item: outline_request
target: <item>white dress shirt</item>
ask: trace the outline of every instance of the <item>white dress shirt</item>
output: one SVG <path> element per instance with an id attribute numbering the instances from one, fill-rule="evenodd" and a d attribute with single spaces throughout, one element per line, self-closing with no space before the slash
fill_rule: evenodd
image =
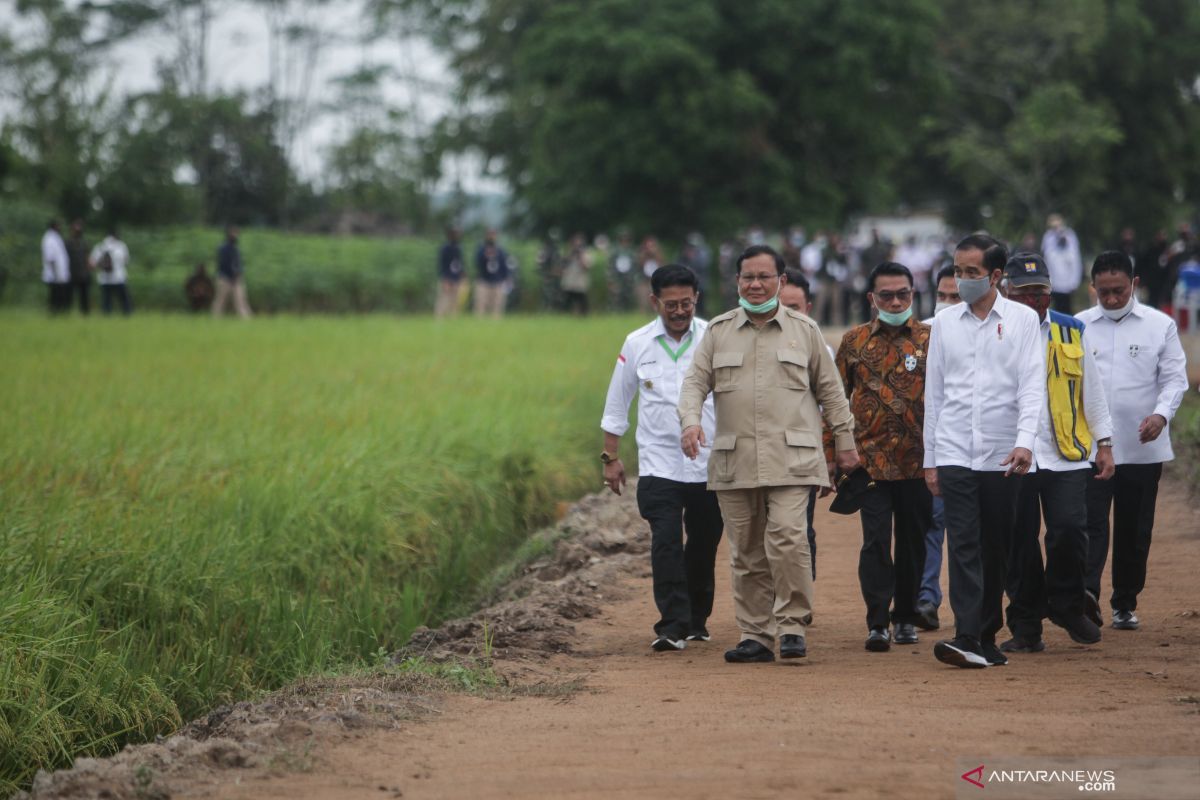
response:
<path id="1" fill-rule="evenodd" d="M 1041 245 L 1041 252 L 1048 269 L 1053 289 L 1055 293 L 1071 293 L 1080 285 L 1083 273 L 1083 266 L 1078 239 L 1072 228 L 1064 227 L 1058 231 L 1051 229 L 1045 232 Z M 1060 236 L 1064 243 L 1060 246 Z"/>
<path id="2" fill-rule="evenodd" d="M 123 284 L 127 282 L 127 266 L 130 258 L 128 249 L 124 242 L 112 236 L 107 236 L 92 249 L 90 256 L 90 260 L 96 267 L 98 282 L 103 285 L 110 285 Z M 99 268 L 99 260 L 106 251 L 109 255 L 112 263 L 112 272 L 106 272 Z"/>
<path id="3" fill-rule="evenodd" d="M 42 279 L 43 283 L 68 283 L 70 279 L 69 259 L 65 244 L 60 234 L 52 229 L 48 229 L 42 239 L 41 246 L 43 266 Z"/>
<path id="4" fill-rule="evenodd" d="M 627 337 L 618 357 L 608 392 L 600 428 L 618 437 L 627 432 L 629 407 L 635 395 L 639 397 L 636 436 L 639 461 L 639 474 L 690 483 L 708 483 L 707 464 L 716 427 L 712 395 L 706 399 L 702 411 L 702 425 L 707 443 L 694 461 L 686 457 L 681 448 L 681 431 L 677 410 L 683 380 L 692 362 L 693 355 L 707 327 L 706 321 L 694 317 L 691 330 L 678 342 L 669 336 L 659 316 L 654 321 L 636 330 Z M 686 346 L 676 361 L 664 348 L 664 344 L 676 352 Z"/>
<path id="5" fill-rule="evenodd" d="M 1033 451 L 1042 409 L 1046 404 L 1045 339 L 1040 329 L 1038 315 L 1032 309 L 997 295 L 994 305 L 982 322 L 973 314 L 967 302 L 943 310 L 934 317 L 926 366 L 924 436 L 924 467 L 959 466 L 978 471 L 1005 471 L 1001 463 L 1016 446 Z"/>
<path id="6" fill-rule="evenodd" d="M 1093 441 L 1111 437 L 1114 433 L 1104 386 L 1104 380 L 1089 346 L 1089 337 L 1086 330 L 1081 337 L 1081 346 L 1083 350 L 1083 413 Z M 1065 471 L 1090 468 L 1090 460 L 1070 461 L 1063 457 L 1057 445 L 1057 437 L 1052 425 L 1049 412 L 1049 400 L 1048 395 L 1042 409 L 1039 431 L 1034 451 L 1037 468 L 1055 471 Z M 1043 337 L 1049 341 L 1051 320 L 1049 312 L 1040 327 Z M 1094 458 L 1095 448 L 1091 450 Z"/>
<path id="7" fill-rule="evenodd" d="M 1158 463 L 1173 460 L 1169 425 L 1187 390 L 1186 361 L 1175 322 L 1169 316 L 1135 301 L 1132 310 L 1118 322 L 1105 316 L 1099 306 L 1093 306 L 1075 315 L 1087 325 L 1087 341 L 1100 373 L 1114 428 L 1113 458 L 1117 464 Z M 1160 414 L 1168 422 L 1156 440 L 1144 444 L 1139 441 L 1138 429 L 1142 421 L 1152 414 Z"/>

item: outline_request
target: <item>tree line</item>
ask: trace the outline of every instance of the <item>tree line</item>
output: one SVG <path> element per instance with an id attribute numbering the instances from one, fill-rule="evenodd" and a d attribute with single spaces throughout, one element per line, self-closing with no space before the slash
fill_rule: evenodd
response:
<path id="1" fill-rule="evenodd" d="M 216 92 L 209 77 L 212 20 L 228 8 L 223 0 L 14 0 L 21 31 L 0 34 L 0 81 L 9 101 L 0 126 L 0 196 L 35 198 L 60 212 L 145 225 L 197 222 L 319 228 L 335 216 L 357 215 L 372 224 L 427 231 L 440 223 L 430 198 L 450 156 L 470 154 L 512 189 L 514 222 L 527 230 L 614 230 L 624 225 L 673 237 L 695 228 L 720 233 L 749 224 L 840 227 L 854 214 L 935 206 L 958 228 L 1038 229 L 1048 212 L 1063 212 L 1093 242 L 1130 225 L 1142 236 L 1196 209 L 1200 177 L 1200 5 L 1191 0 L 1015 0 L 1001 4 L 925 0 L 370 0 L 361 5 L 361 31 L 340 34 L 410 46 L 414 35 L 432 43 L 451 64 L 450 112 L 427 121 L 387 102 L 385 89 L 399 78 L 391 65 L 368 63 L 337 79 L 332 101 L 320 107 L 310 93 L 313 58 L 334 34 L 322 22 L 327 0 L 254 0 L 270 30 L 270 78 L 258 91 Z M 119 43 L 152 33 L 169 36 L 175 54 L 160 63 L 154 89 L 120 97 L 91 80 Z M 335 114 L 343 135 L 325 151 L 317 184 L 297 174 L 296 138 L 319 114 Z"/>

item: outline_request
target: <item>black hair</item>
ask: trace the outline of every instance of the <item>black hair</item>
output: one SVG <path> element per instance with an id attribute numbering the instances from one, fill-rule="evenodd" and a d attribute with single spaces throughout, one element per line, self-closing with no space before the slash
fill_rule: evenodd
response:
<path id="1" fill-rule="evenodd" d="M 662 289 L 673 286 L 680 286 L 689 287 L 696 291 L 699 291 L 699 282 L 695 273 L 688 267 L 678 264 L 667 264 L 655 270 L 650 279 L 652 292 L 656 297 L 661 293 Z"/>
<path id="2" fill-rule="evenodd" d="M 955 246 L 955 252 L 967 250 L 979 250 L 983 252 L 983 267 L 990 273 L 996 270 L 1002 270 L 1008 260 L 1008 251 L 1004 244 L 989 235 L 982 233 L 975 233 L 964 238 Z"/>
<path id="3" fill-rule="evenodd" d="M 780 254 L 768 245 L 754 245 L 745 249 L 738 257 L 736 263 L 736 274 L 740 275 L 743 262 L 748 259 L 761 255 L 770 255 L 773 259 L 775 263 L 777 275 L 784 274 L 786 269 L 786 262 Z"/>
<path id="4" fill-rule="evenodd" d="M 895 262 L 882 262 L 874 267 L 869 275 L 868 282 L 869 291 L 874 291 L 877 277 L 881 275 L 903 276 L 907 279 L 910 289 L 914 286 L 913 276 L 908 267 L 902 264 Z"/>
<path id="5" fill-rule="evenodd" d="M 943 279 L 955 277 L 953 265 L 947 265 L 940 269 L 937 274 L 934 284 L 935 291 Z"/>
<path id="6" fill-rule="evenodd" d="M 1128 255 L 1119 251 L 1110 250 L 1100 253 L 1096 258 L 1091 269 L 1091 277 L 1094 282 L 1098 274 L 1106 272 L 1121 272 L 1129 276 L 1132 281 L 1134 274 L 1134 267 Z"/>
<path id="7" fill-rule="evenodd" d="M 809 281 L 802 271 L 798 269 L 789 267 L 784 271 L 787 278 L 787 285 L 798 287 L 804 292 L 807 299 L 812 301 L 812 295 Z"/>

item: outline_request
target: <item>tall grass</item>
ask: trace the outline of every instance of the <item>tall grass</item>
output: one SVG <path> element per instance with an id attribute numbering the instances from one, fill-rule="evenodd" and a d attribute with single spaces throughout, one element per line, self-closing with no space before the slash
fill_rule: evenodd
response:
<path id="1" fill-rule="evenodd" d="M 414 627 L 469 605 L 483 577 L 551 516 L 556 502 L 597 487 L 598 423 L 610 366 L 631 318 L 463 320 L 438 323 L 427 318 L 259 318 L 249 322 L 161 317 L 48 320 L 32 313 L 9 313 L 0 323 L 0 795 L 29 780 L 35 768 L 67 765 L 74 754 L 104 752 L 167 730 L 219 703 L 331 666 L 358 663 L 404 642 Z"/>

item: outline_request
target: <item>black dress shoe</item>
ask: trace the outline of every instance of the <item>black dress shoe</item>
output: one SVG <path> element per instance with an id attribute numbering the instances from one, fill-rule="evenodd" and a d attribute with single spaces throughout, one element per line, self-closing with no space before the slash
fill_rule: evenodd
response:
<path id="1" fill-rule="evenodd" d="M 780 657 L 785 659 L 796 658 L 803 658 L 807 655 L 805 638 L 796 634 L 783 634 L 780 639 Z"/>
<path id="2" fill-rule="evenodd" d="M 1077 643 L 1089 645 L 1098 643 L 1101 639 L 1101 630 L 1093 621 L 1083 614 L 1071 616 L 1064 616 L 1050 613 L 1049 618 L 1051 622 L 1065 629 L 1072 640 Z"/>
<path id="3" fill-rule="evenodd" d="M 772 650 L 753 640 L 746 639 L 740 642 L 736 648 L 726 651 L 724 655 L 726 662 L 733 663 L 745 663 L 770 662 L 776 660 Z"/>
<path id="4" fill-rule="evenodd" d="M 895 625 L 893 640 L 896 644 L 918 644 L 918 636 L 915 626 L 910 623 L 899 623 Z"/>
<path id="5" fill-rule="evenodd" d="M 1085 602 L 1084 615 L 1094 623 L 1098 627 L 1103 627 L 1104 621 L 1101 608 L 1097 598 L 1090 590 L 1085 590 Z"/>
<path id="6" fill-rule="evenodd" d="M 865 643 L 865 649 L 872 652 L 887 652 L 890 648 L 890 637 L 886 628 L 878 627 L 871 629 Z"/>
<path id="7" fill-rule="evenodd" d="M 1014 636 L 1014 637 L 1004 642 L 999 645 L 999 650 L 1004 653 L 1033 653 L 1042 652 L 1045 648 L 1044 641 L 1039 637 Z"/>
<path id="8" fill-rule="evenodd" d="M 934 648 L 934 656 L 941 662 L 961 668 L 967 668 L 976 669 L 989 667 L 989 662 L 982 653 L 980 643 L 975 639 L 965 636 L 958 636 L 951 640 L 938 642 Z"/>
<path id="9" fill-rule="evenodd" d="M 916 608 L 917 615 L 916 626 L 926 631 L 938 630 L 940 626 L 937 608 L 932 602 L 925 601 L 918 604 Z"/>

